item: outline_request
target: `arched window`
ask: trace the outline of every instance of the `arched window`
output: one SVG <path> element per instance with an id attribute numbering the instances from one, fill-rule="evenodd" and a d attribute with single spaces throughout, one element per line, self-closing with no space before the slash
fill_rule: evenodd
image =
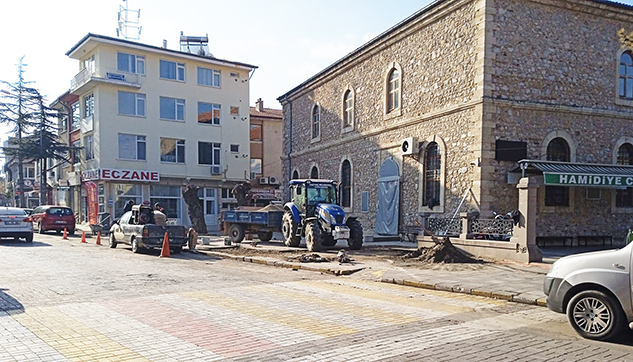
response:
<path id="1" fill-rule="evenodd" d="M 313 166 L 310 173 L 310 178 L 313 179 L 317 179 L 319 178 L 319 174 L 318 169 L 316 166 Z"/>
<path id="2" fill-rule="evenodd" d="M 619 97 L 629 99 L 633 99 L 633 59 L 631 55 L 631 52 L 627 51 L 622 54 L 620 58 L 619 75 Z"/>
<path id="3" fill-rule="evenodd" d="M 548 144 L 546 154 L 547 160 L 552 161 L 570 162 L 570 148 L 566 141 L 560 137 L 555 138 Z M 569 206 L 569 188 L 564 186 L 545 186 L 545 206 Z"/>
<path id="4" fill-rule="evenodd" d="M 343 122 L 343 127 L 348 127 L 352 125 L 353 123 L 353 96 L 351 90 L 347 90 L 344 95 L 344 102 L 343 109 L 344 107 Z"/>
<path id="5" fill-rule="evenodd" d="M 312 113 L 312 138 L 315 139 L 320 137 L 320 117 L 319 106 L 314 106 Z"/>
<path id="6" fill-rule="evenodd" d="M 430 142 L 426 149 L 425 161 L 424 165 L 425 169 L 424 174 L 424 188 L 423 205 L 427 206 L 430 209 L 440 204 L 440 194 L 441 172 L 441 151 L 438 144 L 435 142 Z"/>
<path id="7" fill-rule="evenodd" d="M 397 109 L 400 105 L 400 86 L 401 82 L 400 77 L 400 72 L 396 69 L 392 69 L 389 75 L 388 80 L 387 108 L 387 112 Z"/>
<path id="8" fill-rule="evenodd" d="M 299 179 L 299 172 L 296 170 L 294 170 L 292 175 L 292 179 Z"/>
<path id="9" fill-rule="evenodd" d="M 344 160 L 341 166 L 341 207 L 351 207 L 351 165 L 348 160 Z"/>
<path id="10" fill-rule="evenodd" d="M 618 148 L 617 164 L 622 165 L 633 165 L 633 145 L 628 143 L 624 143 Z M 616 207 L 633 207 L 633 188 L 629 187 L 625 189 L 620 189 L 616 190 Z"/>

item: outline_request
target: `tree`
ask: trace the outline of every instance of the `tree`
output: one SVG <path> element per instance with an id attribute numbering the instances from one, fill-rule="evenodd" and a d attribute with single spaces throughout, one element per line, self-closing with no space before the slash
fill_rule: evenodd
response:
<path id="1" fill-rule="evenodd" d="M 189 184 L 184 187 L 182 193 L 184 200 L 188 207 L 188 214 L 191 221 L 193 229 L 199 234 L 207 234 L 207 226 L 204 217 L 202 202 L 198 196 L 199 187 L 193 184 Z"/>

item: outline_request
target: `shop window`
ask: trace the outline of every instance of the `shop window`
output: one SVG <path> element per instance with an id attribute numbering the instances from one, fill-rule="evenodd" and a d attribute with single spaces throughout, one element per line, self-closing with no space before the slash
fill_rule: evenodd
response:
<path id="1" fill-rule="evenodd" d="M 115 218 L 121 217 L 125 206 L 129 200 L 133 200 L 135 204 L 142 204 L 142 186 L 138 184 L 114 184 L 115 192 L 115 199 L 116 197 L 114 208 Z"/>
<path id="2" fill-rule="evenodd" d="M 344 160 L 341 166 L 341 207 L 351 207 L 351 197 L 352 186 L 351 178 L 352 180 L 351 165 L 348 160 Z"/>
<path id="3" fill-rule="evenodd" d="M 546 156 L 548 161 L 553 161 L 570 162 L 570 148 L 566 141 L 562 137 L 558 137 L 549 142 L 547 149 Z M 564 186 L 545 186 L 545 206 L 569 206 L 569 188 Z"/>
<path id="4" fill-rule="evenodd" d="M 633 207 L 633 188 L 629 187 L 625 189 L 620 189 L 616 190 L 616 207 Z M 626 143 L 620 146 L 618 150 L 617 164 L 622 165 L 633 165 L 633 145 Z"/>
<path id="5" fill-rule="evenodd" d="M 432 142 L 427 146 L 424 161 L 424 184 L 423 205 L 428 207 L 430 209 L 440 204 L 441 171 L 441 151 L 439 146 L 436 142 Z"/>
<path id="6" fill-rule="evenodd" d="M 177 186 L 159 185 L 150 185 L 150 202 L 152 206 L 158 203 L 165 209 L 165 213 L 168 219 L 180 219 L 181 211 L 181 187 Z"/>

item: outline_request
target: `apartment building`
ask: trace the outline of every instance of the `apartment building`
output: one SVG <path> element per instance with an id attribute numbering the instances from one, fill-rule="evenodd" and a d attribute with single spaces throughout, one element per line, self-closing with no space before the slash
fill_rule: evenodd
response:
<path id="1" fill-rule="evenodd" d="M 239 182 L 248 180 L 250 176 L 249 127 L 249 74 L 257 66 L 215 58 L 208 52 L 206 37 L 181 37 L 181 50 L 168 49 L 165 41 L 161 47 L 89 33 L 65 54 L 78 62 L 79 73 L 72 79 L 69 92 L 53 104 L 58 108 L 65 107 L 69 116 L 61 126 L 61 138 L 83 149 L 73 156 L 73 163 L 60 172 L 59 186 L 74 186 L 65 198 L 76 200 L 74 205 L 84 215 L 109 213 L 113 218 L 120 217 L 126 201 L 160 203 L 166 209 L 169 220 L 178 223 L 189 224 L 187 209 L 181 194 L 183 185 L 192 184 L 199 186 L 208 228 L 212 231 L 217 229 L 217 218 L 220 205 L 232 202 L 231 189 Z"/>

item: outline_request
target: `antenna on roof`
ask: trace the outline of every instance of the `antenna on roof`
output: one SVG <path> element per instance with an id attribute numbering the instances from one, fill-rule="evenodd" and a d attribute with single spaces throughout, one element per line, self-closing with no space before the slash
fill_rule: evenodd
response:
<path id="1" fill-rule="evenodd" d="M 125 39 L 139 40 L 142 28 L 139 24 L 140 20 L 140 9 L 136 10 L 132 10 L 128 9 L 128 0 L 122 0 L 125 4 L 125 8 L 121 5 L 119 6 L 118 19 L 117 37 L 121 37 Z M 133 35 L 128 35 L 128 30 L 133 30 L 132 33 Z M 134 35 L 134 29 L 138 31 L 136 35 Z"/>

